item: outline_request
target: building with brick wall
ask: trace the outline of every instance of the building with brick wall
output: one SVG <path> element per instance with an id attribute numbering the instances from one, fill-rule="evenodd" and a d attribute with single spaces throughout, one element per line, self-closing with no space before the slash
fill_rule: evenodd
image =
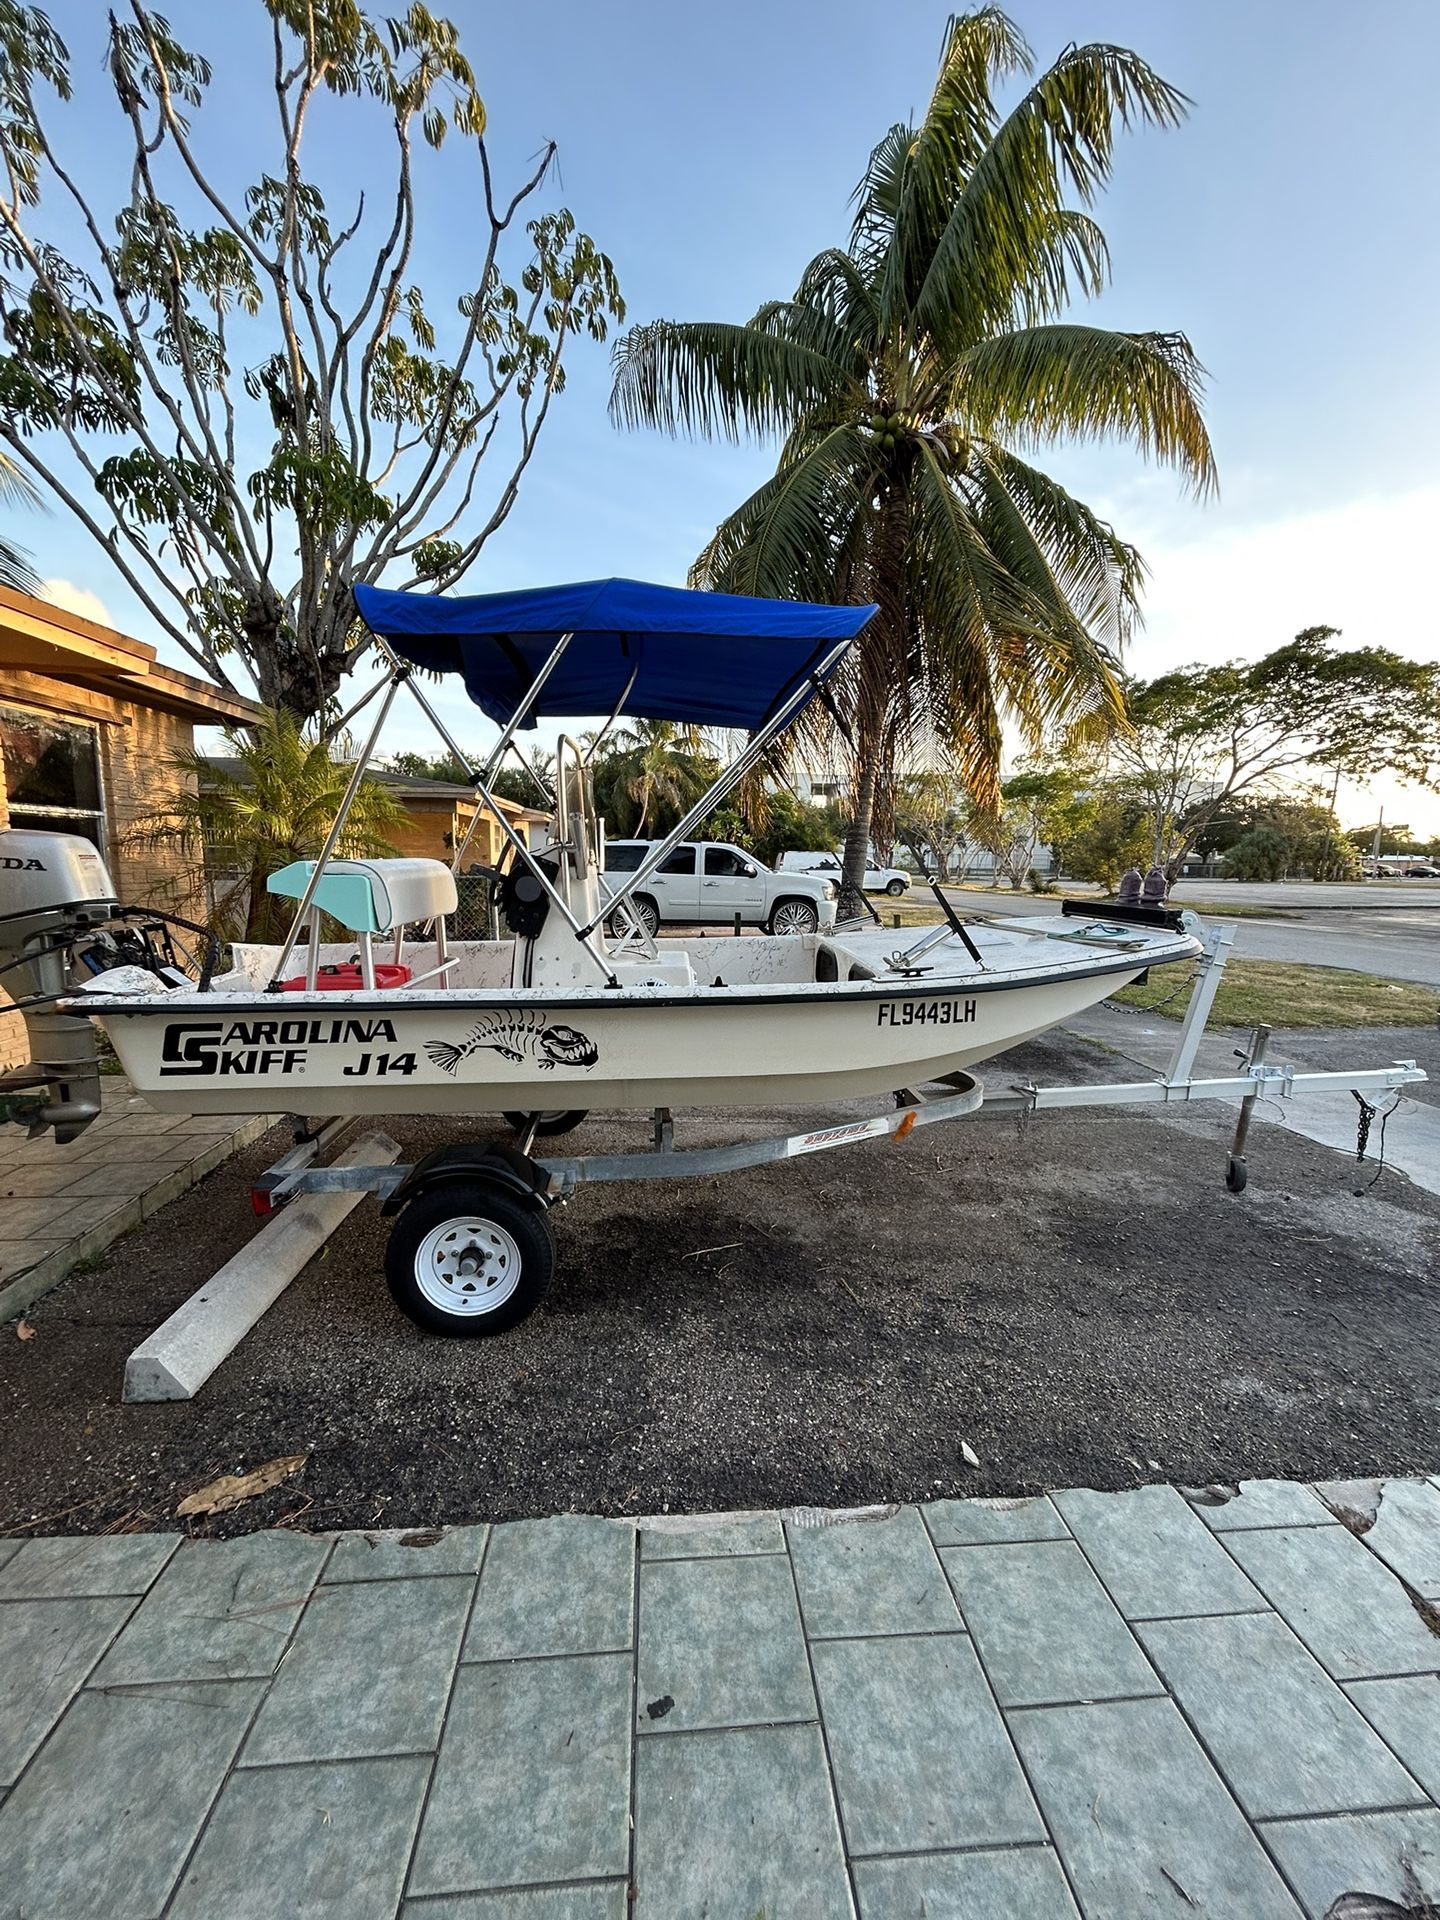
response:
<path id="1" fill-rule="evenodd" d="M 191 918 L 203 911 L 203 900 L 195 899 L 193 866 L 176 850 L 141 846 L 133 832 L 136 824 L 161 811 L 182 780 L 170 763 L 176 750 L 193 748 L 195 726 L 245 723 L 260 711 L 252 702 L 160 662 L 154 648 L 36 598 L 0 589 L 0 825 L 80 833 L 101 849 L 123 902 L 164 904 Z M 0 1013 L 0 1068 L 24 1062 L 24 1029 L 17 1016 Z"/>

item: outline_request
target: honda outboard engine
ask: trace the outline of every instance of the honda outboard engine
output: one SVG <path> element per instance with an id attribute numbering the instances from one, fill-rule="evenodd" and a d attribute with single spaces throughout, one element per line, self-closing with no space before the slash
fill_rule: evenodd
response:
<path id="1" fill-rule="evenodd" d="M 87 1018 L 59 1012 L 43 998 L 64 994 L 71 984 L 71 955 L 76 942 L 104 927 L 119 911 L 112 880 L 96 847 L 79 836 L 24 829 L 0 830 L 0 984 L 19 1006 L 27 1028 L 32 1064 L 0 1076 L 0 1099 L 29 1092 L 39 1097 L 25 1106 L 24 1117 L 40 1128 L 52 1127 L 61 1143 L 75 1138 L 100 1112 L 100 1081 L 95 1029 Z"/>

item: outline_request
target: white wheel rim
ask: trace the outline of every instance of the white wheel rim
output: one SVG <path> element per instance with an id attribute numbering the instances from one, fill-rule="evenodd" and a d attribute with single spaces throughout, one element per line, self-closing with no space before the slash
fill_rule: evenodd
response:
<path id="1" fill-rule="evenodd" d="M 428 1303 L 442 1311 L 457 1316 L 476 1317 L 495 1311 L 511 1298 L 520 1283 L 522 1260 L 518 1245 L 509 1233 L 491 1219 L 465 1215 L 452 1217 L 431 1230 L 418 1246 L 414 1258 L 415 1283 Z"/>
<path id="2" fill-rule="evenodd" d="M 774 924 L 777 933 L 790 934 L 810 931 L 811 926 L 809 914 L 803 907 L 796 905 L 783 905 L 775 911 Z"/>

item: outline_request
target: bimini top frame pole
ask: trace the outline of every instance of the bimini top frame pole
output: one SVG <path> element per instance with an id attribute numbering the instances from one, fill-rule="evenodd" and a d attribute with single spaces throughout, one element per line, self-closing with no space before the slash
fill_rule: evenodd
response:
<path id="1" fill-rule="evenodd" d="M 606 901 L 601 914 L 582 931 L 588 937 L 612 912 L 615 907 L 626 902 L 698 823 L 721 802 L 739 783 L 797 711 L 810 700 L 823 683 L 826 675 L 855 641 L 853 634 L 838 642 L 752 736 L 744 749 L 634 872 Z"/>

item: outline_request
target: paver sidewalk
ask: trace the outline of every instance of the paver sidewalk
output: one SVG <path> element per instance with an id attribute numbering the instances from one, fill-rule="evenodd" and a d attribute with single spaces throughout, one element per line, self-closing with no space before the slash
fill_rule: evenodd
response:
<path id="1" fill-rule="evenodd" d="M 277 1116 L 160 1115 L 140 1098 L 120 1075 L 102 1079 L 102 1114 L 73 1142 L 60 1146 L 49 1133 L 32 1140 L 16 1125 L 0 1126 L 0 1323 L 22 1311 L 81 1262 L 93 1256 L 188 1189 L 271 1127 Z"/>
<path id="2" fill-rule="evenodd" d="M 627 1523 L 578 1516 L 402 1535 L 263 1533 L 222 1543 L 151 1534 L 0 1542 L 0 1915 L 137 1920 L 341 1915 L 358 1920 L 857 1920 L 1323 1919 L 1346 1894 L 1372 1894 L 1417 1917 L 1440 1892 L 1440 1618 L 1421 1598 L 1440 1570 L 1440 1480 L 1321 1488 L 1269 1481 L 1187 1498 L 1174 1488 L 937 1503 L 845 1517 L 810 1511 Z"/>

